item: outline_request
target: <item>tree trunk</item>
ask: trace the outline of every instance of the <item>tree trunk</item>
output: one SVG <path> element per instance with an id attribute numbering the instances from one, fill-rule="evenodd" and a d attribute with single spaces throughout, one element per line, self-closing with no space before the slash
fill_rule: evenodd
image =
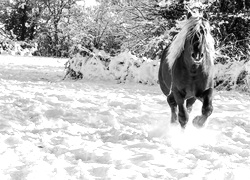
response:
<path id="1" fill-rule="evenodd" d="M 54 48 L 53 46 L 54 51 L 54 55 L 57 56 L 58 56 L 58 46 L 59 42 L 58 31 L 58 23 L 56 20 L 54 23 L 54 31 L 55 29 L 54 36 Z"/>
<path id="2" fill-rule="evenodd" d="M 28 17 L 27 16 L 27 7 L 26 4 L 22 10 L 21 25 L 21 35 L 20 40 L 23 41 L 26 39 L 27 28 L 26 25 Z"/>

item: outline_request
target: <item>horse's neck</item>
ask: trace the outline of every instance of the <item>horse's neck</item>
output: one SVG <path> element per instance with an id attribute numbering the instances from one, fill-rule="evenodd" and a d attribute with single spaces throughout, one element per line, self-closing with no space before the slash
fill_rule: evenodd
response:
<path id="1" fill-rule="evenodd" d="M 166 46 L 162 53 L 161 59 L 161 63 L 163 63 L 167 58 L 168 51 L 170 46 L 170 44 Z"/>

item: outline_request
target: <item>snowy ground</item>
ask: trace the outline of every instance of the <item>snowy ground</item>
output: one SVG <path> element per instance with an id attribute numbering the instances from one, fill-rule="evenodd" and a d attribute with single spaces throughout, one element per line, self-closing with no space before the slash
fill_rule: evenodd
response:
<path id="1" fill-rule="evenodd" d="M 113 82 L 77 81 L 68 80 L 62 81 L 64 75 L 63 66 L 66 60 L 26 57 L 0 56 L 0 180 L 49 180 L 101 179 L 114 180 L 138 179 L 153 180 L 153 179 L 174 180 L 199 180 L 203 179 L 214 180 L 241 180 L 250 178 L 250 97 L 236 92 L 218 92 L 214 99 L 214 113 L 210 118 L 206 128 L 199 130 L 195 129 L 190 121 L 185 131 L 169 126 L 170 113 L 166 100 L 158 86 L 148 86 L 136 84 L 117 84 Z M 190 118 L 200 114 L 200 103 L 196 102 Z"/>

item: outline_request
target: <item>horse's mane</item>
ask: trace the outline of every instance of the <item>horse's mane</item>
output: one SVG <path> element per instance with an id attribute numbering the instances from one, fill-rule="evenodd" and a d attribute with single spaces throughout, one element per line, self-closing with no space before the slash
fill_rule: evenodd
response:
<path id="1" fill-rule="evenodd" d="M 170 46 L 168 50 L 167 61 L 169 65 L 169 68 L 172 69 L 172 67 L 175 61 L 181 54 L 183 52 L 186 40 L 193 37 L 195 33 L 197 33 L 201 34 L 200 30 L 204 29 L 204 37 L 199 39 L 202 48 L 202 52 L 204 55 L 205 61 L 203 61 L 203 63 L 207 63 L 202 67 L 206 68 L 203 70 L 206 72 L 210 71 L 207 68 L 214 64 L 213 60 L 214 58 L 214 51 L 215 53 L 214 46 L 214 40 L 210 32 L 210 26 L 208 22 L 203 20 L 202 19 L 200 15 L 194 15 L 196 16 L 191 16 L 190 18 L 185 20 L 181 22 L 180 23 L 179 21 L 181 30 L 180 31 L 176 36 Z"/>

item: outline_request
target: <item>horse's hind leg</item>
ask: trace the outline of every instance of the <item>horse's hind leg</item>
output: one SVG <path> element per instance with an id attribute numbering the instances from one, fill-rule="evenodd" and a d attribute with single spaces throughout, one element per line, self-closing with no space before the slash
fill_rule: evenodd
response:
<path id="1" fill-rule="evenodd" d="M 171 123 L 176 123 L 177 121 L 177 104 L 174 97 L 173 93 L 171 92 L 169 96 L 167 98 L 168 103 L 171 109 Z"/>
<path id="2" fill-rule="evenodd" d="M 196 100 L 196 98 L 194 97 L 191 98 L 186 100 L 186 105 L 187 111 L 189 114 L 192 110 L 192 107 Z"/>
<path id="3" fill-rule="evenodd" d="M 195 117 L 193 121 L 194 126 L 199 127 L 203 127 L 208 117 L 212 114 L 213 108 L 212 103 L 213 89 L 211 88 L 207 90 L 203 93 L 203 102 L 202 111 L 202 115 L 200 116 Z"/>

